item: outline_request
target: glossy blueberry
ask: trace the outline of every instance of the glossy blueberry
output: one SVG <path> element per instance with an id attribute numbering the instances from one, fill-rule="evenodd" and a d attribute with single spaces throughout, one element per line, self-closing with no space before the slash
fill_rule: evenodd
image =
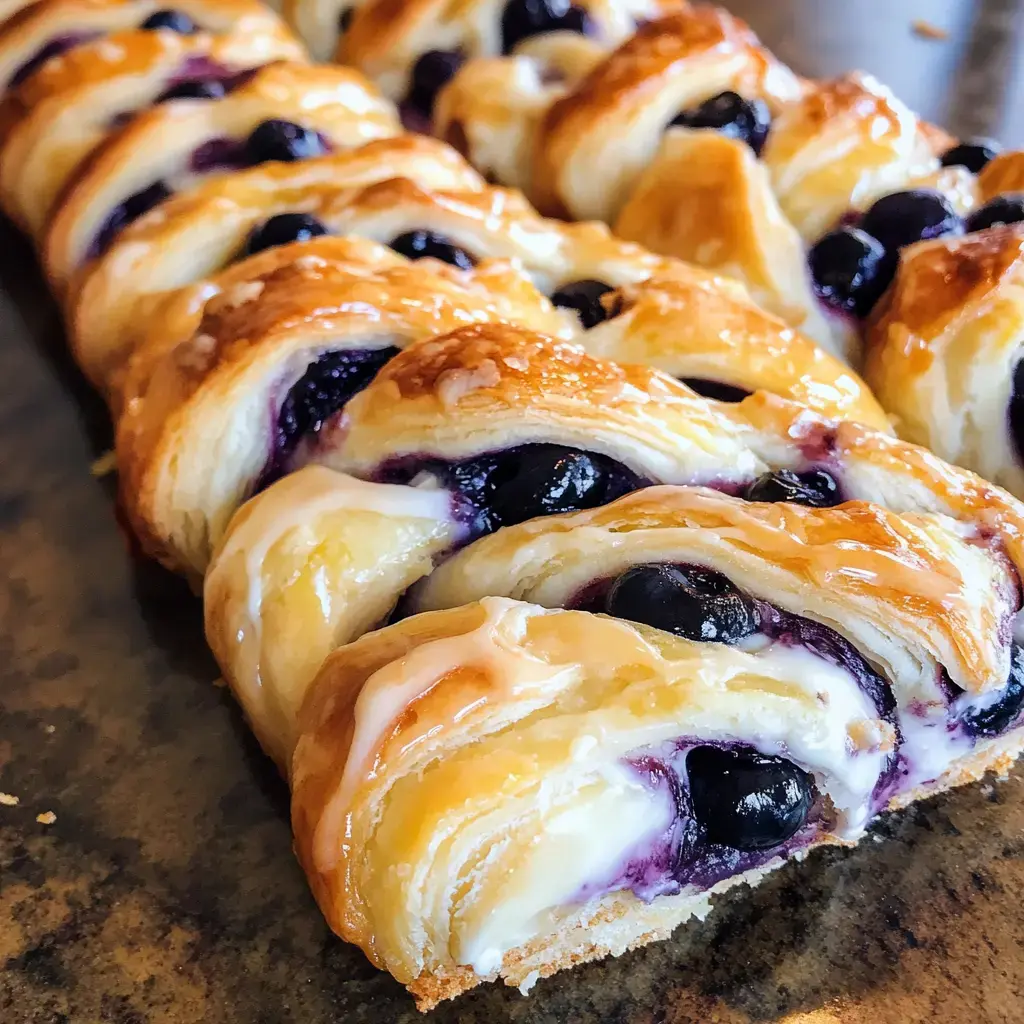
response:
<path id="1" fill-rule="evenodd" d="M 163 9 L 152 14 L 141 24 L 140 29 L 153 31 L 162 29 L 185 35 L 195 34 L 199 29 L 195 22 L 184 12 L 173 9 Z"/>
<path id="2" fill-rule="evenodd" d="M 948 199 L 939 192 L 925 189 L 917 189 L 884 196 L 875 202 L 865 214 L 859 225 L 861 230 L 879 241 L 887 251 L 892 252 L 916 242 L 962 232 L 963 224 Z"/>
<path id="3" fill-rule="evenodd" d="M 369 384 L 384 365 L 399 352 L 397 348 L 388 347 L 379 349 L 328 352 L 311 364 L 285 397 L 278 417 L 278 443 L 281 450 L 288 450 L 303 436 L 318 431 L 329 418 Z"/>
<path id="4" fill-rule="evenodd" d="M 698 394 L 713 400 L 731 403 L 737 403 L 743 400 L 752 393 L 740 387 L 719 381 L 702 378 L 685 377 L 680 380 Z"/>
<path id="5" fill-rule="evenodd" d="M 814 800 L 813 778 L 790 761 L 779 757 L 764 755 L 752 750 L 726 750 L 706 746 L 693 748 L 686 756 L 686 765 L 693 813 L 711 842 L 744 851 L 764 850 L 781 845 L 794 836 L 805 824 Z"/>
<path id="6" fill-rule="evenodd" d="M 973 212 L 966 218 L 965 229 L 969 232 L 974 232 L 997 226 L 1024 222 L 1024 193 L 1012 193 L 997 197 Z"/>
<path id="7" fill-rule="evenodd" d="M 756 632 L 759 628 L 758 615 L 752 603 L 724 576 L 711 570 L 695 567 L 664 564 L 635 565 L 616 579 L 606 597 L 605 610 L 610 615 L 649 625 L 695 641 L 734 643 Z"/>
<path id="8" fill-rule="evenodd" d="M 216 79 L 185 81 L 170 87 L 157 98 L 157 103 L 178 99 L 218 99 L 224 97 L 228 90 L 224 82 Z"/>
<path id="9" fill-rule="evenodd" d="M 245 247 L 245 255 L 251 255 L 275 247 L 295 242 L 303 242 L 315 237 L 329 234 L 329 230 L 324 224 L 311 214 L 294 212 L 275 215 L 256 227 L 250 234 Z"/>
<path id="10" fill-rule="evenodd" d="M 992 737 L 997 736 L 1008 730 L 1016 721 L 1024 710 L 1024 649 L 1014 643 L 1011 654 L 1011 667 L 1008 681 L 996 698 L 986 705 L 969 709 L 960 717 L 968 732 L 975 736 Z"/>
<path id="11" fill-rule="evenodd" d="M 613 290 L 612 286 L 601 281 L 592 279 L 584 279 L 565 284 L 551 295 L 551 301 L 555 306 L 576 310 L 584 328 L 588 330 L 613 315 L 601 303 L 601 297 Z"/>
<path id="12" fill-rule="evenodd" d="M 1008 414 L 1010 432 L 1018 462 L 1024 465 L 1024 360 L 1017 363 L 1014 369 L 1011 395 Z"/>
<path id="13" fill-rule="evenodd" d="M 983 138 L 977 138 L 959 144 L 946 151 L 941 158 L 942 166 L 962 166 L 977 175 L 1001 150 L 1001 146 L 994 140 Z"/>
<path id="14" fill-rule="evenodd" d="M 423 258 L 434 258 L 462 269 L 469 269 L 476 265 L 476 259 L 465 250 L 457 246 L 446 236 L 439 233 L 421 229 L 405 233 L 392 239 L 389 245 L 394 251 L 412 260 Z"/>
<path id="15" fill-rule="evenodd" d="M 524 448 L 519 459 L 502 461 L 488 480 L 490 492 L 488 503 L 492 528 L 511 525 L 541 516 L 577 511 L 605 504 L 608 482 L 600 459 L 588 453 L 555 445 L 532 445 Z"/>
<path id="16" fill-rule="evenodd" d="M 755 153 L 759 155 L 767 138 L 771 122 L 770 110 L 761 99 L 746 100 L 736 92 L 726 91 L 709 99 L 696 108 L 680 112 L 670 123 L 670 127 L 676 125 L 699 129 L 713 129 L 728 137 L 745 142 Z"/>
<path id="17" fill-rule="evenodd" d="M 158 181 L 147 188 L 129 197 L 113 210 L 101 226 L 88 252 L 88 258 L 94 258 L 102 254 L 125 227 L 172 195 L 172 191 L 162 181 Z"/>
<path id="18" fill-rule="evenodd" d="M 831 507 L 841 503 L 838 485 L 831 475 L 821 470 L 814 470 L 798 473 L 786 470 L 764 474 L 748 486 L 742 495 L 746 500 L 762 502 L 786 502 L 819 508 Z"/>
<path id="19" fill-rule="evenodd" d="M 256 126 L 245 142 L 246 157 L 251 165 L 272 161 L 293 162 L 323 155 L 329 150 L 318 133 L 293 122 L 281 119 L 269 119 Z"/>
<path id="20" fill-rule="evenodd" d="M 501 24 L 503 53 L 508 54 L 519 43 L 525 39 L 540 33 L 558 30 L 575 32 L 586 35 L 592 32 L 591 19 L 585 10 L 572 4 L 567 0 L 509 0 L 504 9 Z"/>
<path id="21" fill-rule="evenodd" d="M 456 73 L 465 60 L 464 55 L 458 51 L 431 50 L 419 57 L 412 69 L 407 102 L 418 112 L 429 117 L 432 113 L 437 95 Z"/>
<path id="22" fill-rule="evenodd" d="M 862 318 L 868 314 L 890 282 L 895 268 L 895 261 L 887 258 L 886 250 L 879 241 L 862 230 L 852 227 L 843 227 L 828 233 L 816 242 L 810 250 L 808 257 L 812 278 L 817 293 L 830 308 Z"/>

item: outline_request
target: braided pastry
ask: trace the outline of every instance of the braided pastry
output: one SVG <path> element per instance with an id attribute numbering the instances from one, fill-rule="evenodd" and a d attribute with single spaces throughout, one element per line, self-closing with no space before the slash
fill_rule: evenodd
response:
<path id="1" fill-rule="evenodd" d="M 557 58 L 555 40 L 543 52 L 470 63 L 439 96 L 434 129 L 460 147 L 485 173 L 520 186 L 547 213 L 608 221 L 620 236 L 741 278 L 756 300 L 836 353 L 857 355 L 856 317 L 865 315 L 891 278 L 899 248 L 910 241 L 963 230 L 962 216 L 976 207 L 985 146 L 962 145 L 919 119 L 873 78 L 859 73 L 821 84 L 801 80 L 767 53 L 745 24 L 718 8 L 689 5 L 648 25 L 581 76 Z"/>
<path id="2" fill-rule="evenodd" d="M 270 162 L 303 160 L 393 134 L 398 130 L 390 106 L 376 95 L 358 74 L 346 69 L 282 63 L 265 66 L 225 96 L 198 102 L 187 100 L 161 104 L 138 115 L 102 146 L 75 180 L 50 221 L 43 248 L 44 265 L 50 281 L 58 291 L 81 266 L 103 254 L 123 227 L 179 190 L 189 189 L 200 176 Z"/>
<path id="3" fill-rule="evenodd" d="M 315 243 L 305 243 L 298 259 L 292 246 L 262 254 L 278 257 L 218 285 L 192 338 L 172 346 L 159 342 L 156 356 L 144 346 L 129 371 L 126 410 L 119 425 L 118 448 L 127 509 L 149 549 L 169 565 L 201 573 L 230 516 L 243 499 L 281 474 L 315 458 L 368 479 L 397 472 L 403 481 L 417 475 L 404 438 L 418 436 L 435 457 L 459 460 L 526 443 L 571 444 L 620 460 L 607 466 L 610 491 L 652 480 L 687 482 L 769 465 L 743 450 L 747 402 L 733 403 L 747 393 L 734 384 L 694 377 L 742 354 L 741 379 L 785 395 L 810 396 L 834 414 L 886 425 L 887 420 L 852 374 L 801 338 L 786 338 L 777 352 L 770 337 L 736 332 L 714 356 L 736 308 L 673 280 L 653 282 L 643 301 L 582 337 L 586 345 L 665 365 L 722 401 L 710 401 L 661 371 L 636 367 L 625 373 L 615 362 L 586 356 L 578 346 L 550 347 L 549 339 L 497 327 L 503 323 L 569 336 L 571 320 L 552 309 L 522 276 L 501 264 L 460 272 L 433 261 L 410 264 L 363 250 L 377 264 L 368 269 L 316 259 Z M 495 325 L 493 330 L 462 330 L 435 346 L 418 345 L 402 359 L 390 358 L 410 343 L 471 323 Z M 414 380 L 432 406 L 393 400 L 402 380 Z M 801 407 L 790 407 L 771 428 L 786 438 Z M 491 512 L 479 509 L 479 529 L 494 528 Z M 382 426 L 382 442 L 399 446 L 376 455 L 374 445 Z M 690 295 L 700 296 L 708 313 L 696 316 Z M 588 413 L 602 421 L 597 432 L 584 422 Z M 479 427 L 471 403 L 485 402 Z M 682 318 L 689 320 L 688 332 L 674 332 Z M 648 452 L 630 456 L 631 441 Z"/>
<path id="4" fill-rule="evenodd" d="M 487 153 L 552 211 L 613 222 L 671 254 L 660 257 L 594 223 L 563 224 L 543 218 L 517 193 L 489 185 L 444 143 L 400 134 L 397 114 L 356 71 L 309 66 L 279 23 L 242 0 L 160 9 L 138 0 L 13 0 L 0 40 L 3 203 L 36 240 L 70 323 L 74 354 L 115 412 L 122 506 L 147 552 L 204 585 L 207 638 L 260 741 L 292 784 L 296 847 L 329 924 L 408 986 L 422 1009 L 497 976 L 527 989 L 540 975 L 665 935 L 721 891 L 824 843 L 853 843 L 877 812 L 1000 770 L 1024 747 L 1024 656 L 1019 648 L 1024 507 L 998 488 L 891 435 L 888 418 L 856 375 L 790 324 L 839 349 L 851 326 L 828 319 L 806 281 L 805 253 L 849 212 L 912 182 L 942 189 L 954 230 L 962 213 L 1024 181 L 1019 159 L 944 153 L 951 140 L 913 118 L 864 77 L 825 87 L 802 81 L 766 55 L 745 27 L 724 15 L 688 6 L 604 54 L 662 1 L 487 6 L 364 0 L 342 47 L 412 119 L 429 115 L 434 95 L 463 57 L 476 57 L 441 96 L 437 123 L 466 153 Z M 944 373 L 975 340 L 1004 346 L 1016 327 L 1016 227 L 997 229 L 991 202 L 961 248 L 988 268 L 968 298 L 987 312 L 971 326 L 943 314 Z M 915 318 L 915 277 L 960 252 L 944 239 L 905 249 L 896 283 L 872 321 L 871 367 L 888 390 L 894 338 L 939 333 Z M 706 251 L 682 230 L 704 165 L 708 184 L 737 181 L 736 220 L 707 205 L 706 218 L 734 248 Z M 708 91 L 737 90 L 743 121 L 700 132 Z M 294 0 L 292 14 L 329 44 L 340 9 Z M 602 94 L 619 137 L 614 148 L 592 131 Z M 880 126 L 873 150 L 849 124 L 866 109 Z M 738 273 L 784 317 L 778 320 L 717 269 Z M 511 74 L 507 91 L 474 97 L 465 84 Z M 890 400 L 903 425 L 913 417 L 916 386 Z M 759 105 L 775 117 L 759 162 Z M 843 161 L 823 160 L 845 137 L 861 141 Z M 682 106 L 685 117 L 661 141 L 662 125 Z M 682 250 L 712 270 L 671 259 Z M 978 418 L 970 397 L 954 415 Z"/>
<path id="5" fill-rule="evenodd" d="M 482 187 L 482 180 L 447 146 L 418 136 L 397 136 L 327 157 L 296 163 L 274 162 L 241 172 L 218 176 L 160 205 L 159 210 L 126 227 L 105 255 L 93 263 L 73 283 L 67 300 L 73 350 L 87 376 L 106 391 L 112 388 L 112 375 L 133 349 L 140 323 L 148 322 L 153 301 L 162 301 L 164 293 L 189 286 L 202 295 L 206 280 L 246 254 L 250 236 L 260 225 L 274 221 L 281 230 L 266 241 L 268 245 L 317 232 L 321 222 L 289 217 L 283 223 L 275 218 L 296 213 L 323 216 L 332 203 L 342 207 L 350 195 L 370 183 L 398 176 L 422 183 L 426 188 L 469 189 Z"/>
<path id="6" fill-rule="evenodd" d="M 879 397 L 895 417 L 901 434 L 936 451 L 940 456 L 973 469 L 1020 496 L 1024 495 L 1024 367 L 1024 225 L 1020 223 L 952 239 L 939 239 L 914 245 L 903 252 L 894 284 L 868 326 L 866 373 Z M 1024 200 L 1013 198 L 1024 218 Z"/>
<path id="7" fill-rule="evenodd" d="M 315 241 L 279 254 L 282 263 L 231 284 L 207 303 L 200 325 L 191 338 L 157 357 L 144 384 L 132 383 L 133 398 L 119 424 L 117 449 L 125 506 L 136 531 L 151 552 L 173 567 L 201 575 L 229 517 L 247 496 L 306 458 L 305 449 L 318 435 L 321 424 L 347 403 L 401 347 L 467 323 L 509 319 L 546 331 L 567 331 L 564 320 L 517 272 L 501 266 L 461 272 L 431 260 L 415 265 L 376 246 L 361 253 L 374 262 L 336 261 L 318 256 Z"/>
<path id="8" fill-rule="evenodd" d="M 414 0 L 397 4 L 379 0 L 285 0 L 284 12 L 318 60 L 338 59 L 361 69 L 381 85 L 382 90 L 415 119 L 429 119 L 431 103 L 435 94 L 465 59 L 507 53 L 524 40 L 559 33 L 599 39 L 606 45 L 614 45 L 629 35 L 640 21 L 652 18 L 672 6 L 675 0 L 581 0 L 573 3 L 544 0 L 538 3 L 510 0 L 504 3 L 479 0 Z"/>
<path id="9" fill-rule="evenodd" d="M 598 506 L 636 490 L 636 495 L 607 507 L 649 508 L 673 493 L 667 488 L 646 489 L 652 482 L 693 483 L 714 481 L 716 488 L 758 500 L 832 506 L 847 498 L 874 501 L 878 512 L 926 513 L 959 537 L 953 518 L 964 521 L 964 535 L 990 536 L 1019 560 L 1021 509 L 1012 498 L 924 452 L 861 425 L 824 420 L 762 391 L 737 404 L 708 401 L 659 372 L 597 360 L 574 347 L 494 324 L 411 346 L 386 365 L 364 391 L 349 402 L 342 417 L 323 423 L 310 456 L 378 485 L 372 486 L 312 465 L 282 480 L 251 501 L 229 527 L 206 577 L 207 635 L 224 672 L 268 750 L 284 765 L 294 740 L 295 713 L 316 666 L 331 649 L 385 618 L 404 590 L 443 554 L 496 530 L 494 540 L 479 541 L 467 550 L 503 551 L 502 544 L 518 545 L 516 524 L 532 517 Z M 481 568 L 478 579 L 491 592 L 546 602 L 541 593 L 516 593 L 517 564 L 526 566 L 531 541 L 522 543 L 525 554 L 497 558 L 494 573 Z M 457 556 L 418 601 L 428 604 L 468 556 Z M 578 535 L 604 544 L 601 533 L 588 520 Z M 601 573 L 602 555 L 596 552 L 578 571 Z M 361 570 L 372 545 L 382 571 Z M 571 586 L 583 586 L 566 557 L 563 567 Z M 841 565 L 839 541 L 828 549 L 834 568 Z M 349 533 L 351 509 L 359 509 L 359 521 Z M 474 599 L 457 591 L 448 605 Z M 492 577 L 505 571 L 508 579 L 498 586 Z M 800 536 L 796 516 L 785 522 Z"/>
<path id="10" fill-rule="evenodd" d="M 176 0 L 173 9 L 162 7 L 158 0 L 37 0 L 16 10 L 4 11 L 5 20 L 0 29 L 0 87 L 7 89 L 18 86 L 50 60 L 99 37 L 135 30 L 175 32 L 180 34 L 207 33 L 222 35 L 232 32 L 241 35 L 266 32 L 275 19 L 267 10 L 251 0 Z"/>
<path id="11" fill-rule="evenodd" d="M 293 820 L 297 850 L 319 904 L 332 927 L 407 986 L 422 1010 L 496 976 L 527 991 L 541 975 L 667 936 L 680 922 L 709 913 L 709 896 L 739 882 L 755 883 L 769 870 L 819 844 L 853 841 L 878 809 L 913 798 L 903 777 L 904 755 L 891 707 L 899 686 L 836 632 L 734 588 L 726 577 L 699 567 L 659 566 L 682 590 L 751 616 L 746 642 L 711 642 L 581 611 L 551 610 L 498 598 L 410 618 L 360 639 L 327 659 L 303 707 L 292 766 Z M 947 772 L 918 789 L 920 796 L 963 781 L 991 765 L 1006 767 L 1022 745 L 1020 717 L 1024 660 L 1004 647 L 999 660 L 1008 671 L 1012 710 L 977 695 L 956 699 L 960 744 Z M 985 555 L 923 521 L 904 529 L 912 568 L 917 527 L 927 548 L 939 547 L 939 592 L 964 602 L 955 559 L 970 579 Z M 891 641 L 891 653 L 910 662 L 925 646 L 918 637 Z M 988 566 L 1014 594 L 996 613 L 1011 613 L 1020 596 L 995 562 Z M 935 595 L 906 594 L 918 607 L 936 610 Z M 989 738 L 987 727 L 1007 725 L 1006 710 L 1011 731 Z"/>
<path id="12" fill-rule="evenodd" d="M 126 31 L 81 45 L 49 61 L 8 96 L 0 109 L 4 140 L 0 152 L 0 200 L 9 216 L 33 237 L 39 239 L 56 200 L 86 158 L 137 110 L 174 99 L 220 96 L 237 87 L 249 71 L 274 60 L 301 61 L 304 52 L 270 10 L 254 5 L 257 9 L 241 20 L 240 31 L 231 26 L 224 34 Z"/>

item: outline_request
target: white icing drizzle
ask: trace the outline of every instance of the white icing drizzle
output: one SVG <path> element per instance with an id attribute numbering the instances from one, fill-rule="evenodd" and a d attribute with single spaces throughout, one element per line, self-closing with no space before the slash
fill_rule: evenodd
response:
<path id="1" fill-rule="evenodd" d="M 262 608 L 264 597 L 264 563 L 270 550 L 291 531 L 309 526 L 320 516 L 342 510 L 365 511 L 404 521 L 421 519 L 457 527 L 451 515 L 451 496 L 442 490 L 426 491 L 398 485 L 368 483 L 320 466 L 308 466 L 282 479 L 245 505 L 230 526 L 212 561 L 205 582 L 205 599 L 208 609 L 219 599 L 227 605 L 233 651 L 231 680 L 237 690 L 257 692 L 264 686 L 261 667 L 262 633 Z M 334 596 L 321 587 L 317 588 L 324 618 L 329 620 Z M 243 691 L 240 695 L 252 716 L 253 710 Z M 293 732 L 294 722 L 287 722 L 288 733 Z"/>

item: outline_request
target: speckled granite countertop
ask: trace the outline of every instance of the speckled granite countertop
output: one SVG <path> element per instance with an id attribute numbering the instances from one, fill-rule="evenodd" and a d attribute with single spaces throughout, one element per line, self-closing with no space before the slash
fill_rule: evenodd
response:
<path id="1" fill-rule="evenodd" d="M 720 901 L 715 914 L 668 942 L 539 983 L 529 1000 L 506 988 L 486 987 L 422 1019 L 398 985 L 328 933 L 291 855 L 285 789 L 251 740 L 203 645 L 198 604 L 170 575 L 134 561 L 113 520 L 110 482 L 91 477 L 89 463 L 108 444 L 104 414 L 65 357 L 59 324 L 23 243 L 0 229 L 0 633 L 0 792 L 19 798 L 16 806 L 0 805 L 0 1023 L 233 1024 L 413 1022 L 428 1024 L 738 1024 L 775 1020 L 795 1024 L 907 1024 L 918 1021 L 983 1024 L 1024 1022 L 1024 783 L 1019 772 L 1003 785 L 971 787 L 888 819 L 855 851 L 822 850 L 802 865 L 790 865 L 755 892 L 739 891 Z M 837 6 L 807 2 L 731 5 L 747 15 L 782 56 L 814 74 L 867 64 L 928 115 L 964 130 L 989 130 L 1023 144 L 1021 74 L 1012 68 L 1015 0 L 968 4 L 933 0 L 874 0 Z M 909 32 L 917 16 L 951 31 L 946 42 L 922 41 Z"/>

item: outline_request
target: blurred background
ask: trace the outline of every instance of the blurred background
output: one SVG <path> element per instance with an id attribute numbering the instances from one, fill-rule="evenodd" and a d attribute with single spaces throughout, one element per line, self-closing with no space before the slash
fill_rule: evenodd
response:
<path id="1" fill-rule="evenodd" d="M 776 55 L 799 72 L 816 77 L 829 77 L 857 67 L 874 73 L 911 108 L 960 136 L 987 134 L 1000 139 L 1005 146 L 1024 147 L 1024 0 L 766 0 L 720 0 L 722 4 L 747 20 Z"/>

